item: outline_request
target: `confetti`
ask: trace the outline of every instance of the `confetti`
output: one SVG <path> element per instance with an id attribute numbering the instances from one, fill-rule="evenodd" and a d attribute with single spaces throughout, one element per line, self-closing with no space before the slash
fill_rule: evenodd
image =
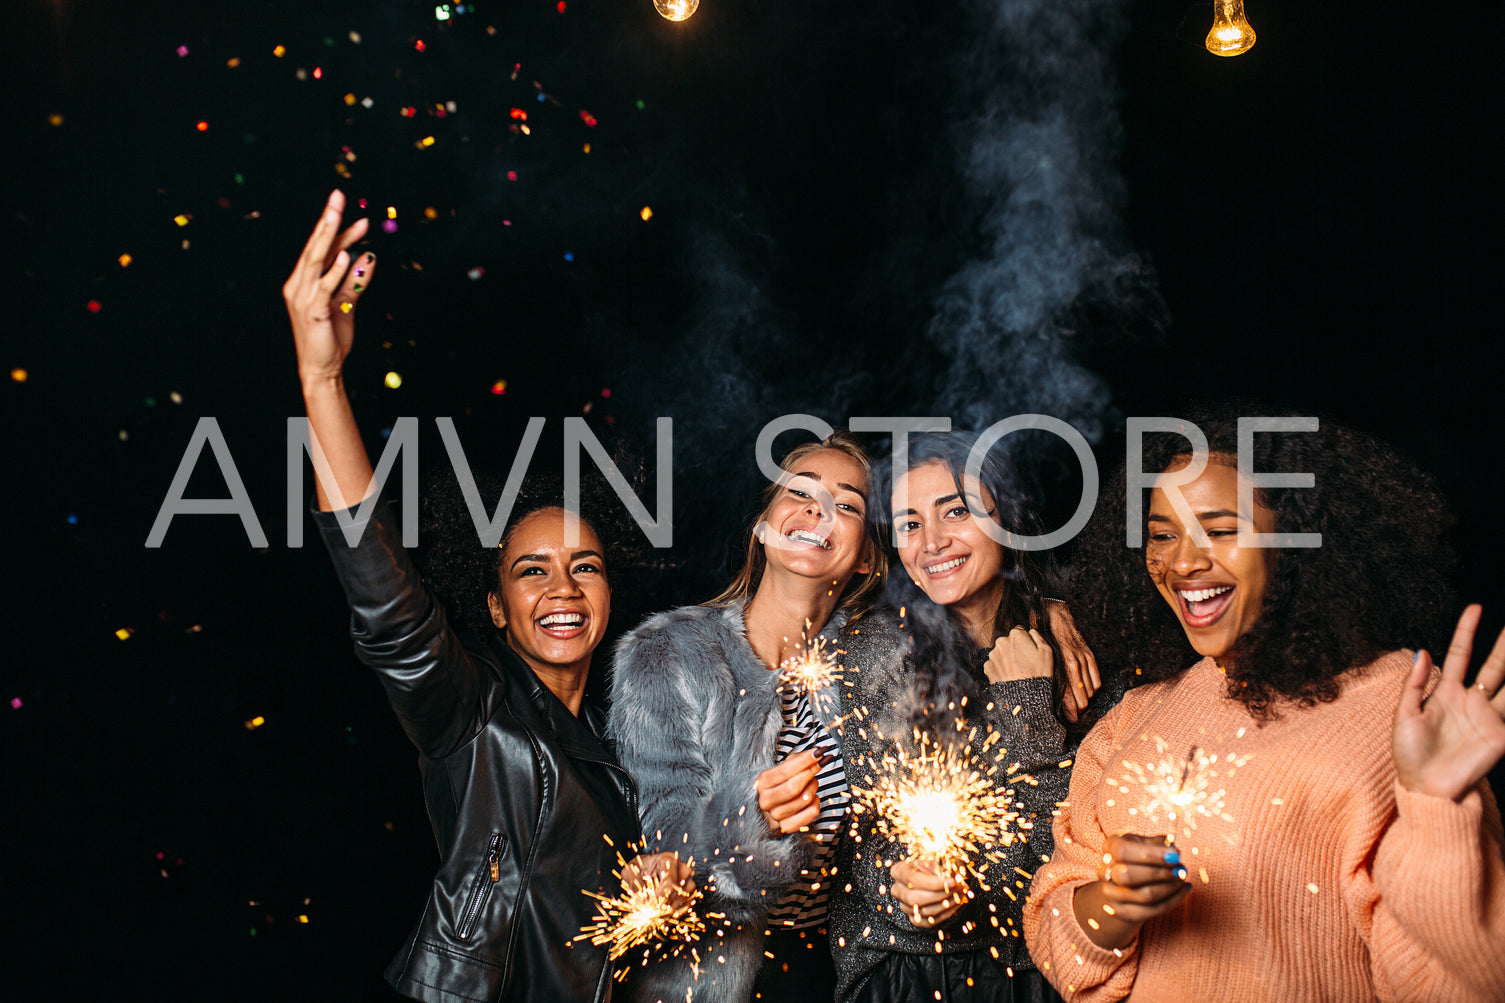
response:
<path id="1" fill-rule="evenodd" d="M 129 267 L 134 259 L 131 254 L 125 253 L 119 256 L 117 260 L 120 267 L 124 268 Z"/>
<path id="2" fill-rule="evenodd" d="M 639 214 L 641 219 L 646 222 L 650 220 L 653 216 L 653 211 L 651 207 L 644 205 Z"/>
<path id="3" fill-rule="evenodd" d="M 499 379 L 493 383 L 490 389 L 490 393 L 495 396 L 505 395 L 507 390 L 507 381 L 504 379 Z"/>
<path id="4" fill-rule="evenodd" d="M 174 223 L 180 227 L 186 227 L 191 221 L 192 217 L 186 214 L 179 214 L 173 217 Z"/>
<path id="5" fill-rule="evenodd" d="M 29 371 L 21 367 L 15 367 L 10 372 L 10 378 L 17 383 L 23 383 L 27 381 L 29 377 Z"/>
<path id="6" fill-rule="evenodd" d="M 265 724 L 265 718 L 259 715 L 249 719 L 244 722 L 244 727 L 248 730 L 255 730 Z"/>
<path id="7" fill-rule="evenodd" d="M 196 129 L 201 132 L 206 132 L 209 128 L 209 124 L 206 120 L 201 120 L 196 123 Z"/>
<path id="8" fill-rule="evenodd" d="M 185 45 L 179 45 L 176 50 L 176 52 L 179 58 L 183 58 L 188 56 L 190 52 L 189 48 Z"/>
<path id="9" fill-rule="evenodd" d="M 100 301 L 92 299 L 87 302 L 86 307 L 90 313 L 97 314 L 102 311 L 102 305 Z"/>
<path id="10" fill-rule="evenodd" d="M 116 637 L 122 641 L 128 640 L 135 632 L 135 629 L 131 627 L 121 627 L 114 632 Z"/>
<path id="11" fill-rule="evenodd" d="M 23 702 L 20 697 L 11 698 L 10 705 L 14 711 L 22 708 Z"/>
<path id="12" fill-rule="evenodd" d="M 282 58 L 286 53 L 286 47 L 280 44 L 278 44 L 273 50 L 273 55 L 277 58 Z"/>
<path id="13" fill-rule="evenodd" d="M 581 120 L 589 127 L 594 127 L 598 124 L 598 120 L 590 113 L 583 109 L 578 113 Z"/>
<path id="14" fill-rule="evenodd" d="M 62 125 L 65 120 L 63 115 L 57 113 L 49 114 L 48 121 L 52 127 L 58 127 Z"/>
<path id="15" fill-rule="evenodd" d="M 384 384 L 387 388 L 395 390 L 401 387 L 403 380 L 402 376 L 396 371 L 389 371 L 384 378 Z"/>

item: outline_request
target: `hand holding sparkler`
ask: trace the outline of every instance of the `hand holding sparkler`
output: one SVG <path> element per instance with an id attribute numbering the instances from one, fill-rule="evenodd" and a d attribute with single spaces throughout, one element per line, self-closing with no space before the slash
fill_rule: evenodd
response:
<path id="1" fill-rule="evenodd" d="M 1500 635 L 1471 688 L 1463 687 L 1482 610 L 1478 605 L 1470 605 L 1461 616 L 1447 654 L 1440 681 L 1431 695 L 1423 700 L 1432 665 L 1428 652 L 1420 651 L 1406 680 L 1396 712 L 1392 734 L 1392 755 L 1401 784 L 1412 791 L 1459 801 L 1505 754 L 1505 631 Z"/>
<path id="2" fill-rule="evenodd" d="M 695 872 L 693 862 L 682 860 L 677 852 L 663 852 L 637 856 L 622 868 L 621 877 L 624 891 L 631 892 L 645 887 L 656 890 L 671 907 L 689 904 L 693 899 L 697 887 L 694 878 Z"/>
<path id="3" fill-rule="evenodd" d="M 819 816 L 818 773 L 823 761 L 812 748 L 795 753 L 761 773 L 755 783 L 759 804 L 770 827 L 774 832 L 785 834 L 799 831 L 813 823 Z"/>
<path id="4" fill-rule="evenodd" d="M 1143 923 L 1176 909 L 1191 891 L 1179 851 L 1167 837 L 1126 834 L 1108 838 L 1104 845 L 1101 879 L 1075 889 L 1073 908 L 1079 924 L 1095 944 L 1107 950 L 1121 949 L 1132 943 Z"/>
<path id="5" fill-rule="evenodd" d="M 890 890 L 891 896 L 899 902 L 905 915 L 915 927 L 928 928 L 941 924 L 952 917 L 969 899 L 962 876 L 945 874 L 934 859 L 909 857 L 894 864 L 889 870 L 894 882 Z"/>
<path id="6" fill-rule="evenodd" d="M 607 947 L 609 958 L 614 962 L 636 948 L 643 948 L 645 962 L 654 950 L 668 943 L 673 945 L 669 954 L 676 954 L 705 930 L 704 922 L 693 907 L 702 896 L 693 881 L 693 862 L 681 861 L 676 852 L 640 856 L 621 867 L 622 893 L 614 896 L 585 891 L 597 903 L 595 919 L 574 938 Z"/>

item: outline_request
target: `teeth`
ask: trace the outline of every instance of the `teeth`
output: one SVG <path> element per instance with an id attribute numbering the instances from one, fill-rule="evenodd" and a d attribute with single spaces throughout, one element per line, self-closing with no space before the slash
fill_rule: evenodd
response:
<path id="1" fill-rule="evenodd" d="M 940 564 L 930 566 L 925 569 L 928 574 L 933 575 L 947 571 L 960 566 L 968 559 L 966 556 L 961 556 Z"/>
<path id="2" fill-rule="evenodd" d="M 802 529 L 792 531 L 788 535 L 789 539 L 799 542 L 808 543 L 826 549 L 830 549 L 830 542 L 816 534 Z"/>
<path id="3" fill-rule="evenodd" d="M 558 613 L 544 617 L 539 622 L 542 627 L 561 627 L 580 626 L 584 621 L 584 617 L 577 613 Z"/>
<path id="4" fill-rule="evenodd" d="M 1198 603 L 1230 591 L 1233 586 L 1220 586 L 1215 588 L 1183 591 L 1182 595 L 1189 603 Z"/>

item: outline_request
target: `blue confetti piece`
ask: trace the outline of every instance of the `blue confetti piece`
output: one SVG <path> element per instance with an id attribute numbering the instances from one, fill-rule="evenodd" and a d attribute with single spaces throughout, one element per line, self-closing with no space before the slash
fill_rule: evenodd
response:
<path id="1" fill-rule="evenodd" d="M 74 526 L 78 525 L 79 520 L 77 515 L 73 513 L 69 513 L 66 519 L 67 523 Z"/>
<path id="2" fill-rule="evenodd" d="M 574 262 L 574 257 L 573 252 L 566 251 L 563 256 L 565 261 L 570 262 Z"/>

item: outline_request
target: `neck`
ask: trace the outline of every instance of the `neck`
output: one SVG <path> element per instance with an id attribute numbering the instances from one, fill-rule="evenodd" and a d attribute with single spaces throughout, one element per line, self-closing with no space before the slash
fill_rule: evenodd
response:
<path id="1" fill-rule="evenodd" d="M 985 651 L 992 648 L 997 636 L 997 616 L 1004 597 L 1003 582 L 997 581 L 989 588 L 978 592 L 972 596 L 952 605 L 952 610 L 961 620 L 974 644 Z"/>
<path id="2" fill-rule="evenodd" d="M 563 703 L 573 716 L 578 717 L 589 672 L 589 660 L 565 666 L 541 664 L 512 649 L 529 667 L 543 684 Z"/>
<path id="3" fill-rule="evenodd" d="M 802 632 L 812 636 L 821 630 L 829 619 L 846 584 L 811 580 L 790 575 L 779 575 L 768 569 L 744 611 L 744 621 L 747 638 L 755 653 L 771 669 L 775 669 L 799 645 Z"/>

